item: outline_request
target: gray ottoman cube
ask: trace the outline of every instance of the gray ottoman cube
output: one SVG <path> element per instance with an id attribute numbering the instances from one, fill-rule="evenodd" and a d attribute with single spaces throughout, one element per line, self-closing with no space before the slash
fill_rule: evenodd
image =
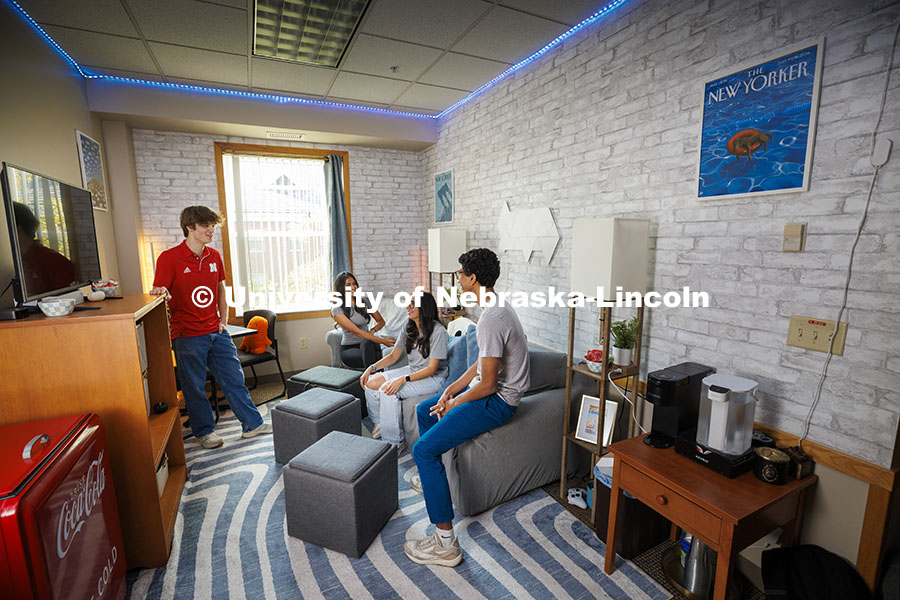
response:
<path id="1" fill-rule="evenodd" d="M 398 507 L 398 479 L 397 452 L 390 443 L 336 431 L 330 433 L 296 456 L 283 469 L 285 507 L 288 535 L 305 541 L 338 551 L 355 558 L 360 558 Z"/>
<path id="2" fill-rule="evenodd" d="M 313 388 L 279 404 L 272 409 L 273 442 L 276 462 L 284 464 L 288 462 L 298 454 L 332 431 L 341 431 L 351 434 L 359 434 L 361 430 L 361 412 L 360 401 L 352 395 L 321 388 Z"/>
<path id="3" fill-rule="evenodd" d="M 365 399 L 363 390 L 359 382 L 361 371 L 325 366 L 316 366 L 294 375 L 287 380 L 287 394 L 289 398 L 313 388 L 324 388 L 351 394 L 361 400 L 362 417 L 366 417 Z"/>

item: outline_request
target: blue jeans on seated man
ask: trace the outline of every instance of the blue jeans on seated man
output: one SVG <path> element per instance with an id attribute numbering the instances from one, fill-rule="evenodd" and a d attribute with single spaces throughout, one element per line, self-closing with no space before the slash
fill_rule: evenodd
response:
<path id="1" fill-rule="evenodd" d="M 420 437 L 412 451 L 422 485 L 428 515 L 431 523 L 435 524 L 453 521 L 452 502 L 445 468 L 440 457 L 447 451 L 481 434 L 504 424 L 515 414 L 517 408 L 508 404 L 496 393 L 483 398 L 467 402 L 450 410 L 440 420 L 430 414 L 431 407 L 438 402 L 440 395 L 432 397 L 418 404 L 416 410 Z"/>
<path id="2" fill-rule="evenodd" d="M 258 410 L 251 400 L 249 392 L 244 382 L 244 375 L 231 337 L 226 333 L 213 333 L 199 336 L 175 338 L 173 342 L 179 377 L 187 408 L 192 432 L 198 438 L 213 432 L 215 424 L 213 411 L 205 391 L 207 367 L 223 391 L 229 406 L 241 423 L 244 432 L 254 429 L 262 424 L 263 420 Z"/>

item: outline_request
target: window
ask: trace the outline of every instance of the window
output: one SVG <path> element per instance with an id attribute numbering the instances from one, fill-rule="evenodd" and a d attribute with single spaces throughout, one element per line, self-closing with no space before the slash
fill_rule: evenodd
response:
<path id="1" fill-rule="evenodd" d="M 332 237 L 329 201 L 326 196 L 324 159 L 327 154 L 341 154 L 343 163 L 345 208 L 349 222 L 348 167 L 347 153 L 266 146 L 216 143 L 217 161 L 220 174 L 220 207 L 224 207 L 225 223 L 225 258 L 237 317 L 247 310 L 267 308 L 276 312 L 283 318 L 299 318 L 328 315 L 327 295 L 332 287 L 331 258 Z"/>

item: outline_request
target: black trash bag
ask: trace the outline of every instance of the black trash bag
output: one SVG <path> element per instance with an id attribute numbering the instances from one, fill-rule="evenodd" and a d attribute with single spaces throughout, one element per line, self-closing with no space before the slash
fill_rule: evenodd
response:
<path id="1" fill-rule="evenodd" d="M 762 574 L 767 600 L 873 600 L 872 595 L 866 584 L 853 565 L 843 558 L 816 545 L 801 545 L 793 547 L 772 549 L 762 552 Z"/>

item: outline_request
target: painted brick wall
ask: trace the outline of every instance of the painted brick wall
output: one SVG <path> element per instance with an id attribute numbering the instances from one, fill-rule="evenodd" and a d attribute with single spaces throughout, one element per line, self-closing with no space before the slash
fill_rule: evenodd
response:
<path id="1" fill-rule="evenodd" d="M 456 199 L 456 226 L 468 229 L 470 247 L 498 245 L 497 220 L 504 200 L 513 211 L 550 205 L 563 239 L 548 267 L 510 252 L 501 257 L 503 267 L 498 289 L 533 291 L 552 285 L 568 290 L 572 221 L 582 217 L 638 216 L 651 219 L 650 287 L 663 291 L 688 286 L 710 292 L 713 305 L 707 309 L 653 309 L 647 317 L 643 373 L 690 359 L 761 382 L 757 420 L 798 434 L 813 397 L 825 355 L 785 346 L 789 315 L 800 314 L 835 319 L 840 305 L 848 257 L 874 169 L 868 163 L 871 134 L 876 122 L 894 28 L 900 16 L 900 5 L 886 1 L 801 0 L 790 2 L 632 0 L 606 18 L 442 120 L 438 144 L 423 153 L 423 184 L 430 210 L 432 174 L 453 168 Z M 821 36 L 826 38 L 823 81 L 810 192 L 743 199 L 696 201 L 696 166 L 703 81 Z M 811 439 L 880 465 L 890 466 L 900 407 L 900 311 L 896 297 L 900 291 L 900 212 L 896 207 L 900 171 L 896 154 L 880 174 L 854 264 L 849 303 L 849 332 L 845 356 L 833 358 L 811 429 Z M 568 310 L 518 309 L 530 338 L 559 349 L 566 348 Z M 896 56 L 893 81 L 880 131 L 900 142 L 900 56 Z M 780 252 L 784 223 L 808 221 L 807 251 L 798 255 Z M 597 311 L 579 312 L 576 351 L 597 345 Z"/>
<path id="2" fill-rule="evenodd" d="M 315 144 L 144 130 L 133 130 L 133 141 L 145 244 L 153 243 L 155 253 L 182 242 L 183 236 L 178 223 L 180 211 L 188 205 L 201 204 L 215 208 L 219 205 L 213 145 L 215 141 L 343 150 L 349 151 L 352 246 L 354 269 L 365 288 L 392 294 L 401 289 L 413 289 L 421 280 L 421 253 L 426 244 L 426 234 L 421 225 L 425 218 L 419 153 L 383 149 Z M 212 245 L 221 251 L 221 239 L 217 238 Z"/>

